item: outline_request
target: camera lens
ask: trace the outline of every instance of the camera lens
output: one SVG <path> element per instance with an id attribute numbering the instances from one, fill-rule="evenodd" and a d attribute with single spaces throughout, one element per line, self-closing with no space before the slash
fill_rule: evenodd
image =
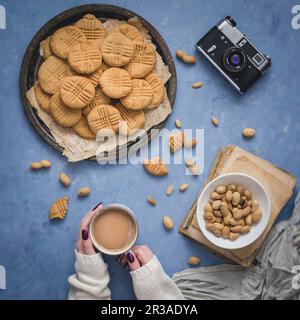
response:
<path id="1" fill-rule="evenodd" d="M 243 50 L 239 48 L 234 47 L 229 49 L 225 52 L 225 53 L 223 57 L 223 62 L 224 66 L 228 71 L 233 72 L 239 72 L 243 70 L 247 65 L 247 58 Z"/>

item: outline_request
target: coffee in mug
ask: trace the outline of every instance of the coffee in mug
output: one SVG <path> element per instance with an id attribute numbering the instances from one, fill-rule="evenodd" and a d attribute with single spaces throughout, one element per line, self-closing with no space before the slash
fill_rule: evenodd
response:
<path id="1" fill-rule="evenodd" d="M 93 218 L 90 229 L 93 243 L 96 248 L 101 251 L 108 254 L 119 254 L 125 252 L 131 248 L 137 237 L 138 229 L 136 220 L 131 210 L 123 205 L 114 204 L 105 207 Z"/>

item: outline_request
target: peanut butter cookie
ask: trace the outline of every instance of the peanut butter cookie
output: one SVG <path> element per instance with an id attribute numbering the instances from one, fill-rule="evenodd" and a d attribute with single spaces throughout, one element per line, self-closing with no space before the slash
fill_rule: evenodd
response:
<path id="1" fill-rule="evenodd" d="M 129 110 L 124 107 L 121 103 L 120 103 L 115 106 L 119 110 L 122 120 L 127 122 L 127 132 L 122 132 L 121 127 L 120 129 L 120 133 L 129 135 L 136 129 L 144 128 L 143 127 L 145 123 L 145 114 L 143 110 L 137 111 Z"/>
<path id="2" fill-rule="evenodd" d="M 61 99 L 59 92 L 58 92 L 52 96 L 50 100 L 49 107 L 50 105 L 50 112 L 55 121 L 59 124 L 64 127 L 71 127 L 78 123 L 81 118 L 83 112 L 79 109 L 72 109 L 66 106 Z"/>
<path id="3" fill-rule="evenodd" d="M 42 46 L 43 56 L 45 60 L 52 55 L 53 55 L 53 54 L 50 44 L 50 37 L 49 37 L 43 41 Z"/>
<path id="4" fill-rule="evenodd" d="M 119 28 L 119 31 L 128 38 L 133 41 L 139 41 L 143 42 L 144 40 L 143 36 L 141 34 L 137 28 L 135 26 L 125 23 L 126 24 L 122 24 Z"/>
<path id="5" fill-rule="evenodd" d="M 49 104 L 51 96 L 43 91 L 38 83 L 36 83 L 34 87 L 35 97 L 36 95 L 37 102 L 40 108 L 44 111 L 48 113 L 49 111 Z"/>
<path id="6" fill-rule="evenodd" d="M 83 109 L 83 114 L 86 115 L 93 109 L 97 106 L 99 105 L 106 104 L 110 104 L 111 100 L 107 95 L 105 95 L 100 87 L 97 87 L 95 90 L 95 95 L 91 102 Z"/>
<path id="7" fill-rule="evenodd" d="M 115 67 L 120 67 L 125 65 L 129 63 L 132 58 L 134 50 L 134 46 L 133 42 L 121 33 L 115 32 L 117 33 L 111 33 L 103 42 L 101 49 L 104 61 L 109 65 Z"/>
<path id="8" fill-rule="evenodd" d="M 156 63 L 156 54 L 154 49 L 152 45 L 147 43 L 134 41 L 134 52 L 133 56 L 131 60 L 125 67 L 125 68 L 130 74 L 132 78 L 143 78 L 149 74 L 153 69 Z"/>
<path id="9" fill-rule="evenodd" d="M 134 110 L 141 110 L 145 108 L 151 104 L 153 97 L 153 91 L 150 85 L 147 81 L 140 79 L 133 79 L 132 82 L 132 89 L 130 93 L 125 97 L 120 99 L 122 100 L 121 101 L 122 105 L 129 109 Z"/>
<path id="10" fill-rule="evenodd" d="M 53 94 L 57 91 L 59 90 L 60 83 L 62 78 L 68 76 L 68 71 L 69 67 L 65 61 L 52 55 L 48 59 L 43 62 L 39 69 L 38 73 L 38 77 L 39 83 L 41 87 L 46 93 Z"/>
<path id="11" fill-rule="evenodd" d="M 91 102 L 95 95 L 95 88 L 91 82 L 87 78 L 80 76 L 71 76 L 63 79 L 61 83 L 60 90 L 60 95 L 62 100 L 65 105 L 73 109 L 81 109 L 87 106 Z"/>
<path id="12" fill-rule="evenodd" d="M 80 42 L 84 43 L 88 42 L 84 34 L 79 28 L 72 26 L 68 26 L 57 30 L 51 37 L 50 40 L 50 45 L 53 52 L 56 56 L 61 58 L 63 59 L 67 59 L 69 54 L 70 48 L 75 44 L 79 43 Z"/>
<path id="13" fill-rule="evenodd" d="M 68 58 L 68 62 L 73 70 L 81 74 L 90 74 L 94 72 L 100 68 L 102 61 L 102 56 L 100 50 L 94 46 L 86 43 L 80 43 L 76 44 L 70 48 L 70 52 Z"/>
<path id="14" fill-rule="evenodd" d="M 121 120 L 121 116 L 119 111 L 118 110 L 118 109 L 113 106 L 109 105 L 102 105 L 95 107 L 87 116 L 87 118 L 89 126 L 96 135 L 98 131 L 102 129 L 110 129 L 117 133 L 119 129 L 119 121 Z"/>
<path id="15" fill-rule="evenodd" d="M 150 73 L 145 79 L 150 85 L 153 91 L 153 98 L 151 103 L 150 106 L 147 107 L 147 109 L 150 109 L 158 107 L 161 103 L 163 101 L 164 97 L 165 90 L 163 82 L 160 77 L 153 73 Z"/>
<path id="16" fill-rule="evenodd" d="M 112 98 L 117 99 L 127 96 L 132 89 L 132 81 L 130 75 L 126 70 L 119 68 L 114 68 L 114 67 L 108 69 L 104 71 L 100 78 L 100 85 L 104 93 L 108 96 Z"/>
<path id="17" fill-rule="evenodd" d="M 100 49 L 103 41 L 106 35 L 106 32 L 103 26 L 101 21 L 91 14 L 86 14 L 83 18 L 76 22 L 75 26 L 81 29 L 85 36 L 88 41 L 88 43 L 93 45 Z"/>
<path id="18" fill-rule="evenodd" d="M 86 75 L 86 78 L 88 78 L 94 86 L 96 88 L 98 85 L 99 87 L 99 81 L 101 76 L 103 72 L 103 71 L 100 66 L 100 68 L 91 74 L 90 75 Z"/>
<path id="19" fill-rule="evenodd" d="M 82 117 L 78 123 L 76 125 L 71 128 L 81 137 L 87 139 L 93 140 L 97 137 L 96 136 L 90 129 L 87 120 L 86 116 L 82 116 Z"/>
<path id="20" fill-rule="evenodd" d="M 50 209 L 50 212 L 49 217 L 51 220 L 56 219 L 64 219 L 65 216 L 68 210 L 69 197 L 62 197 L 53 203 Z"/>
<path id="21" fill-rule="evenodd" d="M 144 161 L 144 168 L 146 172 L 152 175 L 157 176 L 164 176 L 168 174 L 168 169 L 166 165 L 164 164 L 163 163 L 161 158 L 159 157 L 154 157 L 154 158 L 147 160 Z"/>

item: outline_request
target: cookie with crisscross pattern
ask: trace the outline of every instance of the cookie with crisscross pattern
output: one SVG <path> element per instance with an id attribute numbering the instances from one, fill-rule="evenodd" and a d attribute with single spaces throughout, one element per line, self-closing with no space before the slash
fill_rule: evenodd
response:
<path id="1" fill-rule="evenodd" d="M 111 100 L 110 97 L 109 97 L 105 94 L 104 93 L 100 87 L 97 87 L 95 90 L 95 95 L 91 102 L 83 109 L 83 114 L 86 115 L 93 109 L 97 106 L 99 105 L 106 104 L 110 104 Z"/>
<path id="2" fill-rule="evenodd" d="M 159 157 L 154 157 L 154 158 L 147 160 L 144 161 L 144 167 L 145 171 L 151 175 L 158 176 L 163 176 L 168 175 L 168 167 L 163 163 L 161 158 Z"/>
<path id="3" fill-rule="evenodd" d="M 141 110 L 145 108 L 151 104 L 153 96 L 153 91 L 150 85 L 147 81 L 140 79 L 133 79 L 132 82 L 132 89 L 130 93 L 125 97 L 120 99 L 122 100 L 121 101 L 122 105 L 129 109 L 134 110 Z"/>
<path id="4" fill-rule="evenodd" d="M 80 43 L 78 42 L 87 43 L 87 40 L 84 34 L 79 28 L 72 26 L 68 26 L 57 30 L 51 37 L 50 40 L 50 45 L 53 52 L 56 56 L 61 58 L 63 59 L 67 59 L 70 51 L 70 48 L 75 44 Z"/>
<path id="5" fill-rule="evenodd" d="M 135 129 L 139 129 L 144 127 L 145 122 L 145 114 L 143 110 L 135 111 L 126 109 L 121 103 L 118 103 L 115 107 L 119 110 L 122 120 L 127 122 L 127 132 L 126 132 L 129 136 Z M 120 133 L 124 134 L 120 127 Z"/>
<path id="6" fill-rule="evenodd" d="M 52 55 L 48 59 L 43 62 L 39 69 L 38 73 L 38 77 L 39 83 L 41 87 L 46 93 L 53 94 L 58 91 L 62 78 L 68 76 L 68 72 L 69 68 L 68 64 L 63 60 Z"/>
<path id="7" fill-rule="evenodd" d="M 62 197 L 53 203 L 50 209 L 49 217 L 51 220 L 54 219 L 64 219 L 65 216 L 68 210 L 69 197 Z"/>
<path id="8" fill-rule="evenodd" d="M 96 136 L 90 129 L 87 120 L 86 116 L 82 116 L 82 117 L 79 122 L 72 127 L 73 130 L 81 137 L 87 139 L 92 140 L 96 138 Z"/>
<path id="9" fill-rule="evenodd" d="M 130 74 L 132 78 L 142 78 L 148 75 L 153 69 L 156 63 L 156 54 L 154 49 L 152 45 L 147 43 L 134 41 L 134 52 L 133 56 L 131 60 L 125 67 L 125 68 Z"/>
<path id="10" fill-rule="evenodd" d="M 120 32 L 131 40 L 134 41 L 139 41 L 143 42 L 144 40 L 143 36 L 141 34 L 137 28 L 135 26 L 125 23 L 120 26 L 119 29 Z"/>
<path id="11" fill-rule="evenodd" d="M 71 47 L 70 52 L 68 58 L 68 62 L 73 70 L 81 74 L 90 74 L 94 72 L 99 69 L 102 63 L 102 56 L 100 50 L 94 46 L 86 43 L 80 43 Z"/>
<path id="12" fill-rule="evenodd" d="M 118 109 L 113 106 L 109 105 L 101 105 L 96 107 L 87 115 L 87 117 L 88 123 L 91 130 L 92 130 L 96 135 L 99 130 L 104 129 L 110 129 L 114 131 L 116 134 L 119 130 L 119 121 L 121 120 L 121 116 L 119 111 L 118 110 Z"/>
<path id="13" fill-rule="evenodd" d="M 103 42 L 101 49 L 104 61 L 109 65 L 113 67 L 120 67 L 125 65 L 129 63 L 132 58 L 134 51 L 134 46 L 133 42 L 121 33 L 116 32 L 109 35 L 107 37 Z"/>
<path id="14" fill-rule="evenodd" d="M 152 87 L 153 93 L 153 98 L 151 104 L 147 109 L 150 109 L 158 107 L 161 103 L 163 101 L 165 90 L 163 82 L 159 76 L 153 73 L 150 73 L 145 79 L 150 85 Z"/>
<path id="15" fill-rule="evenodd" d="M 64 127 L 71 127 L 73 126 L 80 121 L 82 114 L 82 113 L 80 109 L 72 109 L 66 106 L 61 99 L 59 92 L 58 92 L 51 97 L 49 105 L 50 113 L 55 121 L 59 124 Z"/>
<path id="16" fill-rule="evenodd" d="M 43 91 L 38 83 L 36 83 L 34 87 L 35 96 L 38 104 L 41 109 L 46 112 L 49 112 L 49 104 L 51 96 Z"/>
<path id="17" fill-rule="evenodd" d="M 65 105 L 73 109 L 81 109 L 87 106 L 91 102 L 95 95 L 95 88 L 91 82 L 87 78 L 79 76 L 71 76 L 63 79 L 60 86 L 60 95 L 62 100 Z"/>
<path id="18" fill-rule="evenodd" d="M 108 69 L 103 72 L 100 78 L 100 82 L 99 82 L 102 89 L 105 94 L 112 98 L 117 99 L 124 97 L 128 95 L 132 88 L 132 81 L 129 73 L 125 70 L 120 68 L 115 68 L 113 67 Z"/>
<path id="19" fill-rule="evenodd" d="M 88 43 L 93 45 L 100 49 L 103 41 L 106 35 L 106 33 L 101 21 L 91 14 L 86 14 L 83 18 L 76 22 L 75 26 L 81 29 L 85 36 L 88 41 Z"/>

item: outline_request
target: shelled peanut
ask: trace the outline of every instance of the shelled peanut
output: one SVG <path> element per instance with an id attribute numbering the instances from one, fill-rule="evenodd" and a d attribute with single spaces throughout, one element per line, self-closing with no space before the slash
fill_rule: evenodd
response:
<path id="1" fill-rule="evenodd" d="M 252 225 L 259 223 L 262 217 L 262 211 L 257 200 L 252 199 L 252 192 L 246 189 L 241 185 L 232 184 L 226 185 L 219 185 L 211 194 L 209 202 L 205 206 L 203 215 L 205 222 L 206 229 L 213 233 L 216 237 L 220 237 L 234 241 L 242 234 L 250 232 Z"/>

